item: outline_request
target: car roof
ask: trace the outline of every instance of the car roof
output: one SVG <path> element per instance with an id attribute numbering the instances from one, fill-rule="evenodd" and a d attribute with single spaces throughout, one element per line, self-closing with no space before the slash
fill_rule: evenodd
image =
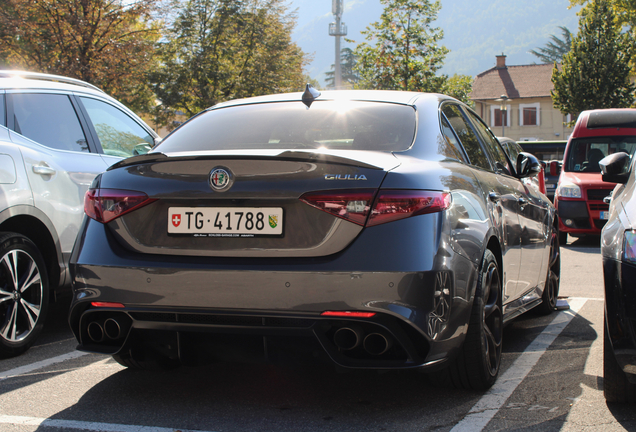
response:
<path id="1" fill-rule="evenodd" d="M 589 110 L 581 112 L 570 137 L 572 138 L 602 136 L 631 135 L 636 134 L 636 109 L 624 108 L 617 108 L 615 109 L 605 109 Z"/>
<path id="2" fill-rule="evenodd" d="M 429 99 L 434 99 L 438 101 L 441 99 L 452 99 L 446 96 L 440 94 L 387 90 L 327 90 L 321 92 L 315 101 L 326 100 L 349 100 L 391 103 L 409 105 L 414 105 L 416 100 Z M 301 101 L 303 92 L 295 92 L 293 93 L 286 93 L 260 96 L 223 102 L 214 106 L 213 109 L 239 105 L 275 102 Z"/>
<path id="3" fill-rule="evenodd" d="M 80 91 L 103 95 L 106 95 L 101 89 L 91 84 L 78 79 L 50 74 L 44 74 L 26 71 L 8 70 L 0 70 L 0 90 L 19 89 L 58 90 L 62 90 L 71 92 L 76 91 Z"/>

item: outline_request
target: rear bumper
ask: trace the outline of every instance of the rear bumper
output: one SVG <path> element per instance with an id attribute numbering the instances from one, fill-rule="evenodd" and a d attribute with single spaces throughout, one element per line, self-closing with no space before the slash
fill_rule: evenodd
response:
<path id="1" fill-rule="evenodd" d="M 636 292 L 633 281 L 636 280 L 636 266 L 603 257 L 603 261 L 605 292 L 605 315 L 609 338 L 617 361 L 632 383 L 636 383 Z"/>
<path id="2" fill-rule="evenodd" d="M 364 239 L 358 240 L 344 251 L 331 257 L 292 259 L 247 259 L 204 257 L 185 257 L 181 258 L 136 254 L 121 248 L 102 224 L 87 220 L 83 236 L 78 242 L 71 261 L 74 295 L 69 321 L 82 350 L 116 355 L 139 345 L 185 362 L 202 356 L 215 360 L 273 360 L 282 351 L 306 345 L 309 356 L 316 357 L 317 352 L 340 366 L 351 368 L 413 368 L 440 365 L 455 352 L 464 340 L 476 277 L 476 265 L 449 248 L 437 251 L 430 242 L 418 241 L 420 270 L 407 268 L 409 259 L 396 259 L 390 242 L 384 242 L 387 259 L 361 265 L 360 257 L 366 247 Z M 338 347 L 334 337 L 341 328 L 352 329 L 359 342 L 349 349 Z M 355 311 L 376 312 L 370 318 L 328 317 L 320 315 L 326 311 Z M 387 339 L 388 349 L 380 354 L 366 348 L 364 342 L 369 335 L 378 335 L 375 341 Z M 91 302 L 115 302 L 123 304 L 124 308 L 95 308 Z M 99 265 L 95 261 L 95 251 L 83 244 L 99 245 Z M 372 234 L 384 237 L 381 226 Z M 360 271 L 343 271 L 344 267 Z"/>

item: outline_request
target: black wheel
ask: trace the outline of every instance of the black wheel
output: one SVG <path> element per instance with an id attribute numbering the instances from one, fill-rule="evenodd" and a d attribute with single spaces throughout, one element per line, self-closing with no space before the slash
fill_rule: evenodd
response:
<path id="1" fill-rule="evenodd" d="M 454 387 L 475 390 L 486 390 L 494 384 L 498 375 L 501 361 L 503 326 L 503 320 L 500 273 L 495 256 L 490 250 L 486 250 L 483 258 L 468 328 L 464 343 L 457 358 L 453 359 L 446 370 L 432 379 L 437 383 L 449 381 Z"/>
<path id="2" fill-rule="evenodd" d="M 542 303 L 534 309 L 536 313 L 543 315 L 547 315 L 556 310 L 556 305 L 558 297 L 560 282 L 560 244 L 559 237 L 554 231 L 551 237 L 549 262 L 546 281 L 542 297 Z"/>
<path id="3" fill-rule="evenodd" d="M 626 375 L 616 360 L 609 337 L 607 327 L 605 323 L 604 334 L 604 346 L 603 361 L 604 375 L 603 381 L 604 391 L 604 395 L 607 402 L 626 403 L 630 402 L 632 403 L 636 402 L 636 385 L 629 382 Z"/>
<path id="4" fill-rule="evenodd" d="M 154 371 L 171 370 L 179 367 L 181 363 L 177 360 L 171 359 L 158 353 L 143 349 L 130 349 L 128 351 L 112 356 L 116 362 L 123 366 L 133 370 L 149 370 Z"/>
<path id="5" fill-rule="evenodd" d="M 43 258 L 34 243 L 20 234 L 4 232 L 0 234 L 0 356 L 5 357 L 14 356 L 22 353 L 28 349 L 35 341 L 42 329 L 48 308 L 49 291 L 47 274 Z"/>

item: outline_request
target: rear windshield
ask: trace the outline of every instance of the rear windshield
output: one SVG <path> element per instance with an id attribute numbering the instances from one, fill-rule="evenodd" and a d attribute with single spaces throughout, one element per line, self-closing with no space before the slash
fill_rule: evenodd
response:
<path id="1" fill-rule="evenodd" d="M 627 152 L 631 157 L 636 149 L 636 136 L 613 136 L 611 137 L 599 137 L 574 139 L 570 144 L 570 148 L 568 152 L 568 158 L 564 165 L 564 171 L 585 172 L 600 172 L 600 168 L 598 162 L 607 155 L 618 152 Z"/>
<path id="2" fill-rule="evenodd" d="M 192 119 L 170 135 L 152 151 L 165 153 L 216 150 L 265 149 L 297 149 L 318 148 L 348 150 L 402 151 L 410 147 L 414 138 L 416 126 L 416 117 L 414 108 L 410 106 L 373 102 L 341 101 L 315 101 L 308 109 L 301 101 L 246 105 L 215 109 L 205 112 Z"/>

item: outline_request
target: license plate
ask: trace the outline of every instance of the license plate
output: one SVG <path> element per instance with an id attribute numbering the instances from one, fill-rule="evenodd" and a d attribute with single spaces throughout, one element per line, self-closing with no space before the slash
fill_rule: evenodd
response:
<path id="1" fill-rule="evenodd" d="M 281 235 L 283 224 L 283 208 L 224 207 L 220 208 L 200 207 L 171 207 L 168 211 L 168 234 L 189 234 L 210 237 L 252 237 L 258 235 Z"/>
<path id="2" fill-rule="evenodd" d="M 603 220 L 608 220 L 609 218 L 609 211 L 601 211 L 600 214 L 600 219 Z"/>

